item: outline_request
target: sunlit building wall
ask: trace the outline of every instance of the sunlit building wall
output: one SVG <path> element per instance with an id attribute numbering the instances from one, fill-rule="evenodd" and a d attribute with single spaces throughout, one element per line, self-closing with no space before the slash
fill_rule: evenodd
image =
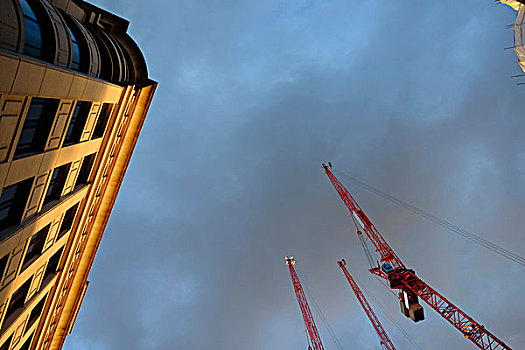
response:
<path id="1" fill-rule="evenodd" d="M 81 0 L 6 0 L 0 2 L 0 350 L 60 349 L 73 327 L 88 285 L 87 278 L 156 88 L 157 83 L 149 79 L 144 58 L 136 43 L 127 35 L 128 21 Z"/>
<path id="2" fill-rule="evenodd" d="M 522 70 L 525 72 L 525 0 L 501 0 L 501 2 L 511 7 L 517 11 L 517 16 L 515 22 L 513 26 L 514 32 L 514 48 L 518 57 L 518 62 Z"/>

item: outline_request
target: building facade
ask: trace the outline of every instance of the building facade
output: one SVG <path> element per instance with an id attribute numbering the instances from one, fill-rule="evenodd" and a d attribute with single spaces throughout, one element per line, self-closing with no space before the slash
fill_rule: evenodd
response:
<path id="1" fill-rule="evenodd" d="M 81 0 L 0 0 L 0 350 L 60 349 L 73 327 L 88 285 L 87 278 L 156 88 L 157 83 L 149 79 L 144 57 L 136 44 L 127 33 L 128 21 Z"/>
<path id="2" fill-rule="evenodd" d="M 514 44 L 513 46 L 518 58 L 518 63 L 523 71 L 525 72 L 525 0 L 501 0 L 501 3 L 505 4 L 511 7 L 517 11 L 517 16 L 515 22 L 512 27 L 514 32 Z"/>

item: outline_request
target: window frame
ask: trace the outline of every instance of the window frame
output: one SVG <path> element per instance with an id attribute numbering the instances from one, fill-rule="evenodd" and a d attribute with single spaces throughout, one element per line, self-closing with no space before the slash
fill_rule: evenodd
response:
<path id="1" fill-rule="evenodd" d="M 48 294 L 46 294 L 33 308 L 30 313 L 27 323 L 26 329 L 32 328 L 31 327 L 42 314 L 45 307 L 46 299 L 47 301 Z M 35 310 L 36 312 L 40 306 L 40 309 L 38 313 L 38 315 L 34 316 Z"/>
<path id="2" fill-rule="evenodd" d="M 64 246 L 63 246 L 57 250 L 49 259 L 45 270 L 42 279 L 42 286 L 46 285 L 45 284 L 46 279 L 53 274 L 55 274 L 59 271 L 60 261 L 61 261 L 64 250 Z M 52 270 L 51 272 L 50 268 L 54 266 L 52 265 L 57 265 Z M 52 260 L 55 259 L 57 260 Z"/>
<path id="3" fill-rule="evenodd" d="M 52 173 L 49 182 L 43 201 L 43 206 L 55 200 L 59 200 L 60 199 L 71 167 L 71 163 L 67 163 L 62 165 L 55 168 Z"/>
<path id="4" fill-rule="evenodd" d="M 19 349 L 20 350 L 29 350 L 30 347 L 35 333 L 34 331 L 26 340 L 23 344 Z"/>
<path id="5" fill-rule="evenodd" d="M 90 178 L 93 171 L 94 166 L 96 157 L 96 153 L 92 153 L 88 155 L 86 155 L 83 159 L 82 164 L 78 173 L 77 178 L 75 182 L 75 188 L 82 185 L 86 185 L 90 183 Z"/>
<path id="6" fill-rule="evenodd" d="M 65 213 L 57 235 L 56 241 L 57 241 L 72 229 L 75 220 L 78 212 L 79 205 L 80 203 L 79 202 L 69 208 Z M 68 225 L 65 228 L 64 225 Z M 70 216 L 67 215 L 72 215 Z"/>
<path id="7" fill-rule="evenodd" d="M 17 310 L 25 305 L 26 300 L 32 281 L 32 277 L 30 277 L 14 292 L 11 294 L 9 302 L 5 312 L 4 322 L 14 315 Z M 15 295 L 16 301 L 14 298 Z"/>
<path id="8" fill-rule="evenodd" d="M 7 209 L 6 217 L 0 220 L 0 231 L 4 230 L 11 226 L 19 225 L 23 216 L 24 210 L 27 204 L 29 198 L 30 192 L 34 178 L 29 178 L 3 188 L 0 194 L 0 212 Z M 14 188 L 14 192 L 11 198 L 5 199 L 2 202 L 2 198 L 6 192 L 5 191 Z"/>
<path id="9" fill-rule="evenodd" d="M 83 131 L 87 122 L 92 105 L 92 102 L 88 101 L 77 101 L 74 108 L 65 133 L 64 142 L 63 146 L 65 147 L 73 145 L 79 143 L 82 136 Z"/>
<path id="10" fill-rule="evenodd" d="M 35 9 L 31 6 L 30 1 L 24 0 L 20 0 L 20 5 L 22 10 L 23 16 L 24 25 L 25 33 L 25 38 L 23 52 L 26 55 L 37 58 L 42 58 L 44 51 L 43 42 L 42 27 L 39 22 L 37 15 L 35 13 Z M 29 33 L 33 34 L 38 33 L 38 39 L 36 44 L 32 39 L 35 39 L 37 37 L 32 38 L 28 36 L 28 32 Z M 28 23 L 31 23 L 31 26 L 36 26 L 38 28 L 38 32 L 28 30 Z"/>
<path id="11" fill-rule="evenodd" d="M 7 269 L 11 253 L 6 253 L 5 255 L 0 258 L 0 284 L 3 280 L 3 278 Z"/>
<path id="12" fill-rule="evenodd" d="M 13 336 L 14 333 L 12 333 L 6 340 L 1 346 L 0 344 L 0 350 L 8 350 L 11 344 Z"/>
<path id="13" fill-rule="evenodd" d="M 49 98 L 33 97 L 30 102 L 29 107 L 25 115 L 24 123 L 20 132 L 14 155 L 14 160 L 30 156 L 44 152 L 52 128 L 53 122 L 56 116 L 60 102 L 60 99 Z M 30 137 L 30 141 L 25 139 Z"/>
<path id="14" fill-rule="evenodd" d="M 113 104 L 109 103 L 103 103 L 96 121 L 91 138 L 91 139 L 95 139 L 103 137 L 105 133 L 109 123 L 113 109 Z"/>
<path id="15" fill-rule="evenodd" d="M 44 227 L 31 236 L 28 240 L 29 240 L 28 246 L 25 252 L 24 259 L 22 263 L 22 271 L 23 271 L 33 264 L 34 261 L 43 253 L 45 244 L 51 227 L 51 223 L 50 223 Z M 37 240 L 33 241 L 33 239 L 35 236 Z"/>

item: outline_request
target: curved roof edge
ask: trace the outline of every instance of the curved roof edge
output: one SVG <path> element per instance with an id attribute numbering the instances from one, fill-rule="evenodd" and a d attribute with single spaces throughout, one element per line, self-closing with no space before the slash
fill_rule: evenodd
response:
<path id="1" fill-rule="evenodd" d="M 148 70 L 145 58 L 138 45 L 127 32 L 129 25 L 129 21 L 83 0 L 27 0 L 32 11 L 36 14 L 36 18 L 28 18 L 37 24 L 36 28 L 33 24 L 30 30 L 35 32 L 39 31 L 38 36 L 46 35 L 48 40 L 26 44 L 27 15 L 23 11 L 19 1 L 2 2 L 0 10 L 10 15 L 0 18 L 0 48 L 10 51 L 20 56 L 40 61 L 94 77 L 119 85 L 136 85 L 141 86 L 150 85 L 151 81 L 148 77 Z M 98 34 L 104 33 L 102 38 Z"/>

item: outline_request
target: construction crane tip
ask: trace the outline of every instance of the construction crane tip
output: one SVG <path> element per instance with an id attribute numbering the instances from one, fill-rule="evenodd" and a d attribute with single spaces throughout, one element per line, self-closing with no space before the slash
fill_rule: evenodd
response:
<path id="1" fill-rule="evenodd" d="M 327 165 L 324 163 L 322 163 L 322 168 L 325 170 L 329 170 L 333 168 L 333 166 L 331 162 L 328 162 Z"/>

